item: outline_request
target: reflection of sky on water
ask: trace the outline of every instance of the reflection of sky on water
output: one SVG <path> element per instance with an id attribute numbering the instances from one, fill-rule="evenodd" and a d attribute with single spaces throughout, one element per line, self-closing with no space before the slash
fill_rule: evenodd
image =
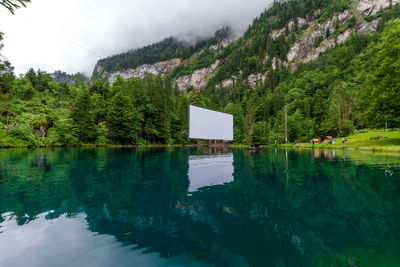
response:
<path id="1" fill-rule="evenodd" d="M 233 164 L 233 154 L 227 154 L 225 155 L 213 155 L 193 156 L 189 156 L 189 170 L 188 174 L 190 182 L 189 192 L 193 192 L 197 190 L 202 187 L 207 186 L 217 185 L 227 183 L 233 181 L 233 173 L 234 169 Z"/>
<path id="2" fill-rule="evenodd" d="M 98 234 L 91 231 L 88 227 L 85 213 L 80 213 L 72 217 L 67 217 L 63 215 L 53 220 L 46 219 L 46 212 L 37 216 L 37 219 L 19 227 L 14 219 L 6 214 L 2 214 L 6 219 L 1 225 L 2 232 L 1 240 L 7 240 L 7 242 L 0 242 L 0 266 L 30 266 L 34 267 L 45 266 L 83 266 L 87 267 L 112 266 L 117 262 L 117 266 L 181 266 L 181 262 L 190 263 L 190 266 L 209 266 L 205 263 L 196 261 L 192 256 L 184 254 L 169 258 L 163 258 L 156 252 L 150 252 L 145 248 L 138 249 L 135 245 L 124 245 L 119 242 L 116 237 L 106 234 Z M 128 232 L 126 235 L 133 234 Z"/>

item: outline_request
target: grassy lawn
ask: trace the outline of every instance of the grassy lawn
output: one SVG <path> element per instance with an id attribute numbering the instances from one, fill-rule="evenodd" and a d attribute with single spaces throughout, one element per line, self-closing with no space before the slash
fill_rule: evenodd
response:
<path id="1" fill-rule="evenodd" d="M 353 134 L 347 137 L 347 142 L 344 144 L 342 144 L 342 138 L 335 138 L 335 144 L 324 144 L 324 143 L 312 145 L 313 144 L 291 145 L 284 145 L 282 146 L 295 147 L 305 147 L 328 148 L 352 148 L 361 150 L 365 150 L 387 152 L 400 152 L 400 131 L 369 130 L 364 130 L 360 133 Z M 383 137 L 376 140 L 371 140 L 371 137 L 378 137 L 381 136 Z"/>

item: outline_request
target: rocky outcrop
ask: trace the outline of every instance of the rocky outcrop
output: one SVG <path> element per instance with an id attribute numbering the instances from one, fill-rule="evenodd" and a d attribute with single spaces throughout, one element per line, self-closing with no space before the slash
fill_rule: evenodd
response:
<path id="1" fill-rule="evenodd" d="M 251 88 L 255 88 L 261 84 L 262 83 L 264 83 L 269 72 L 268 70 L 267 72 L 263 73 L 253 74 L 249 75 L 247 79 L 251 87 Z"/>
<path id="2" fill-rule="evenodd" d="M 254 74 L 250 74 L 247 78 L 247 80 L 251 88 L 255 88 L 261 84 L 264 83 L 269 72 L 270 71 L 267 71 L 263 73 Z M 221 86 L 225 88 L 232 88 L 239 79 L 238 76 L 235 75 L 230 78 L 222 81 Z M 242 75 L 242 73 L 239 74 Z"/>
<path id="3" fill-rule="evenodd" d="M 376 14 L 379 10 L 390 6 L 391 2 L 393 6 L 394 5 L 400 2 L 400 0 L 359 0 L 358 4 L 357 5 L 357 9 L 361 14 L 365 16 L 372 15 Z"/>
<path id="4" fill-rule="evenodd" d="M 289 22 L 286 26 L 271 33 L 271 37 L 275 39 L 283 35 L 293 32 L 297 26 L 301 30 L 301 34 L 292 36 L 297 36 L 296 40 L 289 50 L 286 61 L 279 60 L 277 57 L 269 57 L 267 54 L 263 60 L 264 66 L 270 66 L 271 71 L 283 66 L 289 66 L 294 70 L 300 63 L 306 63 L 317 58 L 329 49 L 344 42 L 354 33 L 372 33 L 376 31 L 379 23 L 378 19 L 368 22 L 363 19 L 363 17 L 376 14 L 380 10 L 394 4 L 400 3 L 400 0 L 354 0 L 353 7 L 343 12 L 334 14 L 333 17 L 323 22 L 317 20 L 311 21 L 312 16 L 305 18 L 298 18 Z M 179 65 L 189 63 L 198 53 L 183 62 L 179 59 L 174 59 L 154 64 L 146 64 L 133 69 L 123 70 L 109 74 L 109 80 L 112 84 L 118 75 L 126 79 L 132 77 L 145 78 L 148 73 L 164 75 L 176 69 Z M 178 77 L 175 81 L 178 87 L 182 91 L 186 91 L 190 88 L 201 90 L 205 88 L 210 78 L 215 75 L 220 63 L 217 59 L 210 67 L 198 69 L 191 74 Z M 248 83 L 253 89 L 261 83 L 265 82 L 268 72 L 248 75 L 248 77 L 244 76 L 242 72 L 239 73 L 221 82 L 218 86 L 227 88 L 232 87 L 238 82 Z M 217 53 L 230 44 L 232 40 L 224 39 L 217 44 L 204 48 L 200 53 L 210 52 Z M 238 49 L 242 49 L 253 42 L 252 38 L 247 38 Z M 99 73 L 103 73 L 100 65 L 97 65 L 95 71 Z M 324 10 L 317 10 L 314 15 L 316 18 Z M 352 18 L 356 18 L 355 22 Z"/>
<path id="5" fill-rule="evenodd" d="M 286 27 L 283 28 L 279 30 L 276 30 L 271 33 L 271 37 L 274 39 L 275 39 L 282 35 L 286 31 Z M 301 28 L 305 25 L 307 24 L 307 23 L 306 19 L 302 18 L 297 18 L 298 27 Z M 295 23 L 294 21 L 290 21 L 287 28 L 289 31 L 289 33 L 292 32 L 293 29 L 295 25 Z"/>
<path id="6" fill-rule="evenodd" d="M 47 127 L 43 125 L 40 125 L 39 132 L 39 136 L 41 137 L 45 137 L 47 133 Z"/>
<path id="7" fill-rule="evenodd" d="M 327 31 L 333 33 L 335 30 L 335 23 L 339 23 L 340 26 L 343 26 L 353 15 L 347 10 L 342 13 L 337 14 L 323 24 L 319 24 L 315 22 L 307 29 L 303 35 L 303 38 L 297 41 L 291 48 L 287 56 L 288 62 L 300 61 L 297 63 L 305 63 L 312 60 L 308 58 L 314 58 L 313 54 L 317 54 L 317 56 L 333 45 L 334 45 L 334 41 L 328 39 L 321 43 L 322 48 L 318 50 L 317 48 L 313 51 L 313 46 L 316 39 L 319 35 L 325 36 Z"/>
<path id="8" fill-rule="evenodd" d="M 219 43 L 215 45 L 210 46 L 208 50 L 214 53 L 218 53 L 219 52 L 224 48 L 228 46 L 228 45 L 232 42 L 227 39 L 225 39 L 223 40 Z"/>
<path id="9" fill-rule="evenodd" d="M 160 73 L 164 75 L 167 73 L 172 71 L 179 66 L 183 62 L 179 58 L 166 61 L 153 64 L 148 64 L 142 65 L 134 69 L 129 69 L 109 74 L 109 83 L 114 83 L 118 75 L 125 79 L 135 77 L 143 79 L 150 73 L 156 75 Z M 180 90 L 185 91 L 190 87 L 192 87 L 195 89 L 201 90 L 205 88 L 210 78 L 215 75 L 219 63 L 218 59 L 211 66 L 207 68 L 203 68 L 195 70 L 192 74 L 178 77 L 175 81 L 177 85 Z M 221 42 L 215 45 L 209 47 L 208 50 L 217 53 L 227 46 L 231 43 L 229 40 L 222 40 Z M 100 69 L 96 71 L 102 71 Z M 205 51 L 199 52 L 201 53 Z"/>
<path id="10" fill-rule="evenodd" d="M 205 88 L 210 78 L 215 75 L 217 68 L 219 64 L 218 60 L 208 68 L 202 68 L 194 71 L 192 74 L 188 75 L 181 76 L 176 79 L 176 83 L 181 91 L 187 91 L 188 88 L 191 87 L 198 90 L 201 90 Z"/>
<path id="11" fill-rule="evenodd" d="M 336 45 L 336 44 L 340 44 L 346 41 L 351 35 L 351 34 L 356 32 L 362 34 L 371 33 L 376 31 L 379 23 L 379 20 L 375 20 L 371 22 L 358 22 L 353 29 L 349 29 L 339 35 L 336 39 L 332 38 L 324 40 L 319 46 L 310 52 L 303 58 L 299 61 L 302 63 L 306 63 L 317 58 L 319 55 L 323 53 L 328 49 Z"/>
<path id="12" fill-rule="evenodd" d="M 350 37 L 352 33 L 362 33 L 360 34 L 372 33 L 376 31 L 379 23 L 378 19 L 370 22 L 358 21 L 352 29 L 347 29 L 335 37 L 331 35 L 327 37 L 327 32 L 334 33 L 336 24 L 337 22 L 339 27 L 345 28 L 348 22 L 355 15 L 347 10 L 342 13 L 335 14 L 331 19 L 322 24 L 315 22 L 305 31 L 302 38 L 295 43 L 291 48 L 287 56 L 288 62 L 292 63 L 292 68 L 294 68 L 301 63 L 306 63 L 317 58 L 320 54 L 324 53 L 328 49 L 336 45 L 345 42 Z M 319 36 L 323 36 L 325 39 L 316 47 L 314 47 L 315 40 Z M 364 3 L 369 1 L 360 1 Z M 377 1 L 381 3 L 386 1 Z"/>
<path id="13" fill-rule="evenodd" d="M 222 87 L 227 88 L 231 88 L 236 84 L 239 79 L 239 77 L 241 77 L 243 73 L 241 70 L 238 75 L 234 75 L 227 79 L 223 80 L 219 86 Z"/>
<path id="14" fill-rule="evenodd" d="M 237 76 L 232 76 L 231 78 L 223 80 L 222 83 L 222 87 L 226 88 L 230 88 L 234 86 L 236 81 L 238 80 Z"/>
<path id="15" fill-rule="evenodd" d="M 181 61 L 181 59 L 172 59 L 172 60 L 161 62 L 156 63 L 151 65 L 149 64 L 142 65 L 134 69 L 129 69 L 112 73 L 109 78 L 110 83 L 113 83 L 119 74 L 122 78 L 127 79 L 133 77 L 137 77 L 143 79 L 145 78 L 148 73 L 155 74 L 153 75 L 158 75 L 160 72 L 163 76 L 164 75 L 169 72 L 170 72 L 180 65 Z"/>

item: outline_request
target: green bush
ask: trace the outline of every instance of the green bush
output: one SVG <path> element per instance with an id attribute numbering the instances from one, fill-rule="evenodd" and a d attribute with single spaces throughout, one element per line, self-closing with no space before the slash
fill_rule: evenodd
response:
<path id="1" fill-rule="evenodd" d="M 22 124 L 19 126 L 14 126 L 10 128 L 9 135 L 11 137 L 22 140 L 26 142 L 28 146 L 40 146 L 42 145 L 39 139 L 38 135 L 34 134 L 33 131 L 32 127 L 29 126 L 31 125 L 26 124 Z"/>
<path id="2" fill-rule="evenodd" d="M 98 124 L 97 131 L 97 137 L 96 144 L 99 145 L 103 145 L 108 143 L 107 137 L 108 133 L 108 130 L 105 122 L 102 122 Z"/>
<path id="3" fill-rule="evenodd" d="M 67 119 L 63 119 L 56 122 L 55 121 L 54 127 L 50 128 L 48 132 L 48 141 L 50 145 L 59 146 L 74 146 L 78 144 L 78 135 L 77 131 L 75 127 L 73 127 L 71 120 Z"/>
<path id="4" fill-rule="evenodd" d="M 319 47 L 320 43 L 321 44 L 324 39 L 325 38 L 321 35 L 318 35 L 314 41 L 313 46 L 315 48 Z"/>
<path id="5" fill-rule="evenodd" d="M 268 131 L 268 123 L 264 121 L 259 121 L 261 122 L 256 122 L 254 125 L 253 133 L 252 134 L 252 141 L 255 143 L 260 143 L 264 144 L 268 143 L 269 140 L 268 139 L 269 136 Z"/>

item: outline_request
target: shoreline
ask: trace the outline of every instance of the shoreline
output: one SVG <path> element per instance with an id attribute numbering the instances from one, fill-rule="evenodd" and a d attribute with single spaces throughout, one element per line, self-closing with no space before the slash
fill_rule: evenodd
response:
<path id="1" fill-rule="evenodd" d="M 238 149 L 244 149 L 248 148 L 251 144 L 220 144 L 200 145 L 196 144 L 180 145 L 149 144 L 147 145 L 108 145 L 85 144 L 77 146 L 20 146 L 0 147 L 0 149 L 11 149 L 28 148 L 32 149 L 39 148 L 178 148 L 189 147 L 193 148 L 198 147 L 226 147 Z M 296 149 L 328 149 L 345 150 L 366 151 L 375 152 L 396 153 L 400 153 L 400 146 L 355 146 L 339 144 L 312 144 L 306 143 L 308 144 L 269 144 L 261 145 L 261 148 L 269 148 L 274 147 Z"/>
<path id="2" fill-rule="evenodd" d="M 274 146 L 283 148 L 300 149 L 298 148 L 313 149 L 327 149 L 348 150 L 364 151 L 377 152 L 398 153 L 400 153 L 400 146 L 378 146 L 374 145 L 368 146 L 357 146 L 345 145 L 319 144 L 311 145 L 313 144 L 295 144 L 297 145 L 289 144 L 281 144 L 277 145 L 266 145 L 262 147 L 267 147 Z"/>

